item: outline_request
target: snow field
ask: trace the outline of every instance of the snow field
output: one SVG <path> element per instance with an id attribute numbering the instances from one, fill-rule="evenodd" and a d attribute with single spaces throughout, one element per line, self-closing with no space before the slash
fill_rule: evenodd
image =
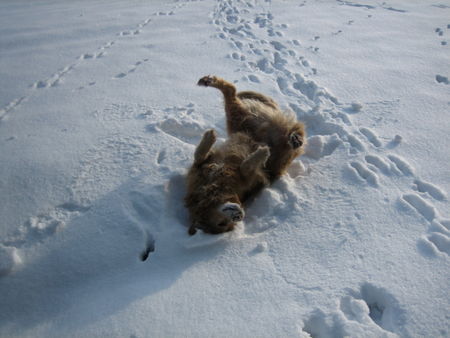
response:
<path id="1" fill-rule="evenodd" d="M 35 2 L 31 8 L 11 3 L 2 4 L 2 25 L 11 31 L 0 40 L 4 54 L 0 117 L 2 166 L 0 177 L 1 201 L 0 288 L 7 291 L 0 301 L 0 336 L 111 336 L 342 337 L 447 336 L 450 332 L 447 312 L 450 245 L 449 180 L 445 170 L 448 153 L 448 77 L 447 20 L 448 6 L 441 4 L 419 4 L 397 1 L 381 4 L 344 1 L 273 3 L 269 1 L 196 1 L 112 3 L 96 2 L 61 6 L 54 2 Z M 305 122 L 309 137 L 305 155 L 294 162 L 287 174 L 261 193 L 248 207 L 245 220 L 232 232 L 215 237 L 203 234 L 187 237 L 188 215 L 183 205 L 184 177 L 196 145 L 204 131 L 214 127 L 222 138 L 227 137 L 219 92 L 194 86 L 198 78 L 207 74 L 218 75 L 235 82 L 239 90 L 249 89 L 267 93 Z M 45 22 L 37 19 L 50 12 Z"/>

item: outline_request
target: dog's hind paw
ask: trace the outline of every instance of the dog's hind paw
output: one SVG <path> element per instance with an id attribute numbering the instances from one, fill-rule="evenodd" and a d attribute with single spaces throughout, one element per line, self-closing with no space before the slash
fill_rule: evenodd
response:
<path id="1" fill-rule="evenodd" d="M 203 86 L 207 87 L 212 85 L 216 81 L 216 77 L 214 76 L 208 75 L 203 77 L 198 81 L 197 85 L 202 86 Z"/>
<path id="2" fill-rule="evenodd" d="M 302 146 L 303 144 L 303 139 L 298 133 L 294 132 L 292 132 L 289 136 L 289 141 L 288 141 L 290 145 L 293 149 L 296 149 Z"/>
<path id="3" fill-rule="evenodd" d="M 220 207 L 220 211 L 234 222 L 236 222 L 240 221 L 244 218 L 245 214 L 244 210 L 242 208 L 239 204 L 230 202 L 227 202 Z"/>

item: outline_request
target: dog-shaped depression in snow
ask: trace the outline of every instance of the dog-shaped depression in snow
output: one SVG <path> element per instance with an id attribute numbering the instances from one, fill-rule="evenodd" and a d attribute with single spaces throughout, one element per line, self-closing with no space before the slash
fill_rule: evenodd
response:
<path id="1" fill-rule="evenodd" d="M 197 229 L 201 229 L 205 232 L 215 234 L 231 231 L 237 222 L 243 219 L 245 214 L 243 205 L 247 200 L 284 173 L 294 159 L 303 153 L 306 136 L 303 123 L 297 121 L 295 117 L 282 112 L 276 102 L 267 96 L 251 91 L 238 92 L 233 84 L 214 76 L 205 76 L 198 81 L 198 85 L 217 88 L 223 93 L 225 106 L 228 140 L 221 145 L 215 147 L 216 135 L 214 130 L 206 131 L 195 151 L 194 162 L 188 173 L 187 180 L 187 193 L 185 199 L 185 204 L 189 211 L 191 224 L 189 234 L 194 235 Z"/>

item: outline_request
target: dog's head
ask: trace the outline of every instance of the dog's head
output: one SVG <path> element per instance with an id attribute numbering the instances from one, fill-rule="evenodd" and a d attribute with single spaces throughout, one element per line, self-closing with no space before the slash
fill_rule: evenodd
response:
<path id="1" fill-rule="evenodd" d="M 188 194 L 185 199 L 186 205 L 190 212 L 191 224 L 188 233 L 192 235 L 196 233 L 196 229 L 200 229 L 207 233 L 213 234 L 217 234 L 233 230 L 237 222 L 242 220 L 245 214 L 240 201 L 237 195 L 230 191 L 229 187 L 221 187 L 215 183 L 210 185 L 198 187 L 196 190 Z"/>

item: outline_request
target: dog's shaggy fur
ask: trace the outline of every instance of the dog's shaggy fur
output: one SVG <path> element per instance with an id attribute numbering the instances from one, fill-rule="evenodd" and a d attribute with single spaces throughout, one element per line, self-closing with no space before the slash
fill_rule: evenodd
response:
<path id="1" fill-rule="evenodd" d="M 194 235 L 196 227 L 208 233 L 219 233 L 232 230 L 236 222 L 241 220 L 244 216 L 244 212 L 242 204 L 248 197 L 269 183 L 266 173 L 263 168 L 269 156 L 269 148 L 265 146 L 260 146 L 247 135 L 242 133 L 232 134 L 228 140 L 220 146 L 212 148 L 216 138 L 214 130 L 209 130 L 204 135 L 196 150 L 194 162 L 188 174 L 187 187 L 186 205 L 190 212 L 192 222 L 189 233 Z"/>
<path id="2" fill-rule="evenodd" d="M 223 92 L 229 140 L 219 147 L 212 147 L 215 141 L 215 134 L 213 130 L 206 132 L 196 150 L 194 163 L 188 174 L 187 194 L 185 198 L 186 205 L 190 212 L 192 225 L 189 230 L 189 234 L 194 234 L 198 228 L 210 233 L 219 233 L 232 230 L 236 222 L 242 219 L 244 215 L 243 204 L 249 197 L 255 194 L 265 186 L 283 174 L 295 158 L 303 153 L 304 141 L 306 137 L 303 124 L 297 121 L 294 116 L 283 113 L 275 102 L 270 98 L 255 92 L 247 91 L 238 93 L 234 85 L 220 78 L 213 76 L 205 76 L 199 80 L 198 85 L 216 88 Z"/>

